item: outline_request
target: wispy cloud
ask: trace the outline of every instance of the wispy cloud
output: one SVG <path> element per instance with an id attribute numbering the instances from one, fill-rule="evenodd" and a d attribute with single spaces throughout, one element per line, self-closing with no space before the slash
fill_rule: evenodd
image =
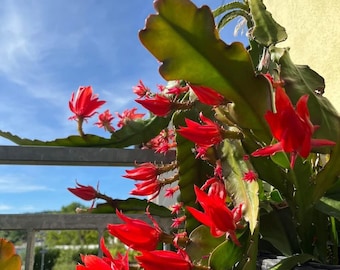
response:
<path id="1" fill-rule="evenodd" d="M 52 190 L 46 186 L 32 183 L 27 183 L 27 179 L 25 180 L 26 182 L 23 182 L 24 176 L 18 177 L 19 176 L 9 175 L 4 175 L 0 176 L 0 193 L 7 193 L 5 194 L 14 193 L 24 193 L 37 191 L 41 191 Z"/>
<path id="2" fill-rule="evenodd" d="M 0 211 L 7 211 L 12 209 L 12 207 L 11 206 L 6 204 L 1 204 L 0 202 Z"/>

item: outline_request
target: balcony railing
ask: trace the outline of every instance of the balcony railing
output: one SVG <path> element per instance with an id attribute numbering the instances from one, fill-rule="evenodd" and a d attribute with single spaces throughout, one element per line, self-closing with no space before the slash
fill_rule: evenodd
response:
<path id="1" fill-rule="evenodd" d="M 130 149 L 67 147 L 45 147 L 23 146 L 0 146 L 0 164 L 25 165 L 44 165 L 89 166 L 133 166 L 137 163 L 154 161 L 158 162 L 169 163 L 174 160 L 175 155 L 172 151 L 166 155 L 156 154 L 152 150 Z M 110 223 L 118 223 L 121 221 L 113 214 L 12 214 L 6 215 L 2 214 L 0 217 L 0 230 L 25 230 L 27 233 L 27 242 L 25 264 L 25 270 L 33 270 L 34 258 L 35 238 L 36 232 L 43 230 L 96 230 L 100 239 L 106 229 L 106 225 Z M 165 229 L 170 227 L 172 220 L 168 218 L 154 217 L 160 226 Z M 144 215 L 129 215 L 135 218 L 139 218 L 148 221 Z"/>

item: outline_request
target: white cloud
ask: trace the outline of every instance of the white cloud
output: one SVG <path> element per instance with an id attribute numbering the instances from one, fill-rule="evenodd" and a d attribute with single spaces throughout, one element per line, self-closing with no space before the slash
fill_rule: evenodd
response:
<path id="1" fill-rule="evenodd" d="M 27 183 L 27 177 L 22 176 L 20 177 L 12 175 L 1 175 L 0 178 L 0 193 L 7 193 L 5 194 L 14 193 L 24 193 L 36 191 L 42 191 L 51 190 L 51 189 L 43 185 L 39 185 L 31 183 Z"/>
<path id="2" fill-rule="evenodd" d="M 0 202 L 0 211 L 7 211 L 13 209 L 13 207 L 9 206 L 10 205 L 2 204 Z"/>

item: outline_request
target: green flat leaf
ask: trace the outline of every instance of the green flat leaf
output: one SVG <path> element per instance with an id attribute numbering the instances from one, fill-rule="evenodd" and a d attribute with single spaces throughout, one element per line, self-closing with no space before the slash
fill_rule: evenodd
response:
<path id="1" fill-rule="evenodd" d="M 251 14 L 253 18 L 254 22 L 254 28 L 250 32 L 252 36 L 256 41 L 262 45 L 267 47 L 283 41 L 287 39 L 287 34 L 284 27 L 278 24 L 273 18 L 270 12 L 267 11 L 265 6 L 262 0 L 249 0 L 248 2 Z"/>
<path id="2" fill-rule="evenodd" d="M 223 5 L 214 10 L 213 13 L 214 17 L 216 17 L 228 11 L 230 11 L 234 9 L 240 9 L 245 11 L 249 11 L 249 9 L 247 5 L 241 2 L 235 1 L 236 2 L 231 2 Z"/>
<path id="3" fill-rule="evenodd" d="M 190 257 L 191 261 L 198 262 L 203 265 L 208 266 L 208 260 L 212 251 L 219 245 L 226 240 L 225 236 L 217 238 L 213 237 L 210 232 L 209 228 L 203 225 L 199 225 L 196 229 L 192 231 L 189 237 L 191 242 L 186 246 L 186 251 Z"/>
<path id="4" fill-rule="evenodd" d="M 250 55 L 241 43 L 236 42 L 228 45 L 218 38 L 215 27 L 214 18 L 210 9 L 206 6 L 198 8 L 188 0 L 156 0 L 154 5 L 159 14 L 149 16 L 146 22 L 146 27 L 140 32 L 139 36 L 144 46 L 161 62 L 160 73 L 166 80 L 185 80 L 193 84 L 207 86 L 215 90 L 234 103 L 229 108 L 231 116 L 244 128 L 250 128 L 265 141 L 270 140 L 271 136 L 263 116 L 270 106 L 270 87 L 268 81 L 262 76 L 256 76 L 254 70 Z"/>
<path id="5" fill-rule="evenodd" d="M 239 9 L 240 10 L 233 10 L 224 15 L 219 21 L 217 27 L 219 30 L 221 29 L 228 23 L 232 20 L 240 16 L 241 16 L 247 19 L 247 20 L 251 20 L 251 18 L 248 13 L 243 10 Z"/>
<path id="6" fill-rule="evenodd" d="M 287 218 L 287 213 L 290 210 L 286 209 L 278 210 L 274 209 L 272 212 L 263 214 L 260 217 L 260 232 L 262 239 L 267 241 L 272 244 L 275 248 L 281 252 L 286 256 L 291 256 L 296 249 L 297 242 L 295 241 L 294 234 L 294 229 L 290 230 L 289 229 L 292 224 L 290 220 L 291 216 L 289 214 L 287 220 L 284 218 Z"/>
<path id="7" fill-rule="evenodd" d="M 273 190 L 270 194 L 270 199 L 275 203 L 280 203 L 284 202 L 284 200 L 281 195 L 279 191 L 275 189 L 276 190 Z"/>
<path id="8" fill-rule="evenodd" d="M 163 206 L 156 204 L 152 202 L 149 202 L 145 199 L 129 198 L 125 200 L 118 199 L 114 199 L 108 203 L 97 204 L 95 208 L 92 209 L 91 213 L 114 213 L 117 208 L 125 213 L 145 213 L 147 206 L 151 215 L 162 217 L 171 217 L 171 211 L 167 208 Z"/>
<path id="9" fill-rule="evenodd" d="M 242 269 L 243 270 L 253 269 L 255 268 L 257 253 L 257 244 L 258 234 L 256 233 L 254 234 L 255 238 L 252 238 L 252 235 L 249 234 L 249 230 L 246 229 L 237 236 L 241 244 L 240 246 L 235 245 L 231 240 L 226 240 L 221 244 L 216 247 L 211 254 L 209 261 L 209 265 L 211 269 L 216 270 Z M 233 267 L 237 264 L 236 268 Z M 238 267 L 241 266 L 241 268 Z"/>
<path id="10" fill-rule="evenodd" d="M 298 266 L 308 261 L 316 259 L 311 255 L 307 254 L 298 254 L 300 255 L 295 255 L 291 257 L 284 259 L 277 264 L 273 267 L 272 266 L 271 270 L 283 270 L 292 269 L 296 266 Z"/>
<path id="11" fill-rule="evenodd" d="M 215 249 L 211 255 L 209 262 L 211 269 L 216 270 L 228 270 L 233 268 L 233 267 L 237 262 L 241 260 L 244 250 L 240 247 L 237 246 L 231 241 L 226 240 Z"/>
<path id="12" fill-rule="evenodd" d="M 340 171 L 339 161 L 340 159 L 340 133 L 337 142 L 338 142 L 334 148 L 330 159 L 324 168 L 318 174 L 315 180 L 315 184 L 313 187 L 313 192 L 311 197 L 312 197 L 313 202 L 318 202 L 318 201 L 328 190 L 332 190 L 336 184 L 339 179 Z"/>
<path id="13" fill-rule="evenodd" d="M 340 221 L 340 200 L 330 197 L 323 196 L 317 203 L 316 202 L 315 208 L 325 214 L 329 216 L 333 216 L 334 217 L 338 220 Z"/>
<path id="14" fill-rule="evenodd" d="M 141 120 L 131 121 L 120 129 L 113 133 L 110 138 L 106 138 L 90 134 L 86 134 L 84 138 L 80 136 L 70 136 L 66 138 L 62 138 L 51 141 L 31 140 L 32 139 L 21 138 L 8 132 L 0 131 L 0 135 L 19 145 L 55 146 L 84 147 L 110 147 L 121 148 L 133 145 L 139 145 L 148 141 L 158 135 L 160 131 L 168 126 L 170 119 L 169 117 L 165 118 L 159 117 L 153 117 L 147 120 Z"/>
<path id="15" fill-rule="evenodd" d="M 223 170 L 224 175 L 226 179 L 227 190 L 231 195 L 233 199 L 234 203 L 238 204 L 243 203 L 245 206 L 244 217 L 249 223 L 249 227 L 252 234 L 255 229 L 257 222 L 259 207 L 258 189 L 259 190 L 257 180 L 250 183 L 242 179 L 245 173 L 252 169 L 251 164 L 243 160 L 244 152 L 241 145 L 240 145 L 239 141 L 230 141 L 224 140 L 222 148 L 222 158 L 221 158 Z"/>
<path id="16" fill-rule="evenodd" d="M 290 162 L 288 157 L 286 153 L 284 152 L 278 152 L 273 155 L 270 156 L 271 160 L 276 164 L 283 168 L 288 169 L 290 168 Z"/>

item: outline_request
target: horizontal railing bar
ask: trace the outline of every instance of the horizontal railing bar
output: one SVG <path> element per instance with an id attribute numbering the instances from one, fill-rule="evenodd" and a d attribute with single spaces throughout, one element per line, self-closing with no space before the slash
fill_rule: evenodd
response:
<path id="1" fill-rule="evenodd" d="M 123 223 L 115 214 L 85 214 L 80 214 L 7 214 L 0 214 L 0 230 L 32 230 L 36 231 L 43 230 L 98 230 L 106 228 L 107 224 L 114 223 Z M 158 222 L 161 227 L 168 228 L 172 222 L 172 218 L 165 218 L 154 216 L 154 219 Z M 149 223 L 152 221 L 144 214 L 128 214 L 129 217 L 143 220 Z"/>
<path id="2" fill-rule="evenodd" d="M 137 163 L 150 162 L 156 162 L 171 163 L 175 158 L 175 151 L 169 151 L 166 155 L 157 153 L 150 149 L 131 149 L 109 148 L 76 147 L 60 147 L 38 146 L 0 146 L 0 164 L 23 165 L 59 165 L 82 166 L 133 166 Z"/>

